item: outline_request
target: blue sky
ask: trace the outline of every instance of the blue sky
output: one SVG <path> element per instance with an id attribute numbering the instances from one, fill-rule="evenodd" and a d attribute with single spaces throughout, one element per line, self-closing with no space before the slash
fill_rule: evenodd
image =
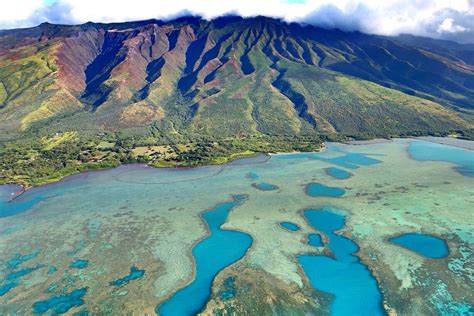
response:
<path id="1" fill-rule="evenodd" d="M 287 21 L 304 22 L 327 28 L 339 28 L 343 30 L 358 30 L 362 32 L 389 35 L 404 33 L 455 40 L 462 42 L 474 42 L 474 0 L 2 0 L 0 4 L 0 29 L 34 26 L 46 21 L 53 23 L 76 24 L 89 21 L 100 22 L 117 22 L 155 18 L 160 19 L 170 19 L 185 14 L 199 15 L 209 19 L 231 13 L 246 16 L 262 15 L 281 18 Z"/>

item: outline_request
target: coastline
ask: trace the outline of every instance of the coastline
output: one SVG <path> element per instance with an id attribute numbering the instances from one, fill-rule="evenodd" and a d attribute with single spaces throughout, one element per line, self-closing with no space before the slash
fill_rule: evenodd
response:
<path id="1" fill-rule="evenodd" d="M 0 185 L 13 185 L 20 188 L 11 195 L 7 202 L 11 202 L 18 198 L 31 189 L 45 186 L 71 180 L 78 176 L 83 176 L 93 172 L 100 172 L 106 170 L 123 166 L 135 166 L 155 168 L 159 169 L 180 170 L 212 166 L 241 165 L 259 163 L 264 163 L 270 159 L 273 155 L 305 153 L 300 151 L 294 151 L 290 152 L 271 152 L 265 153 L 259 152 L 255 152 L 249 155 L 240 156 L 238 155 L 226 157 L 225 161 L 219 162 L 212 162 L 207 164 L 174 166 L 162 165 L 164 166 L 141 163 L 126 163 L 111 167 L 85 170 L 72 173 L 58 179 L 38 185 L 26 185 L 25 183 L 13 182 L 4 183 Z M 474 151 L 474 141 L 447 137 L 419 136 L 421 137 L 408 137 L 399 139 L 409 139 L 429 142 L 466 149 Z M 394 139 L 375 138 L 370 140 L 352 140 L 340 143 L 342 144 L 356 146 L 367 145 L 389 143 Z M 321 153 L 328 149 L 324 142 L 318 151 L 313 151 L 313 153 Z"/>
<path id="2" fill-rule="evenodd" d="M 300 151 L 282 152 L 275 152 L 265 153 L 266 155 L 273 156 L 278 155 L 293 154 L 310 153 L 321 153 L 327 150 L 327 145 L 326 147 L 325 143 L 322 143 L 320 149 L 317 151 L 310 151 L 306 152 Z"/>
<path id="3" fill-rule="evenodd" d="M 20 189 L 15 192 L 14 193 L 7 202 L 10 202 L 18 198 L 28 191 L 32 189 L 60 183 L 73 180 L 78 177 L 84 177 L 91 173 L 101 172 L 122 166 L 129 166 L 152 167 L 148 165 L 141 163 L 133 163 L 129 164 L 122 164 L 117 166 L 98 169 L 93 169 L 80 171 L 66 175 L 60 179 L 56 179 L 53 181 L 38 185 L 31 185 L 27 186 L 22 183 L 14 183 L 16 182 L 1 184 L 0 185 L 6 185 L 18 186 Z"/>
<path id="4" fill-rule="evenodd" d="M 101 172 L 115 168 L 124 167 L 135 168 L 151 168 L 171 170 L 181 171 L 186 169 L 205 168 L 213 166 L 240 165 L 247 165 L 264 163 L 270 159 L 271 159 L 271 155 L 267 153 L 253 153 L 252 155 L 242 156 L 235 156 L 224 162 L 220 163 L 203 164 L 190 166 L 160 166 L 143 163 L 126 163 L 111 167 L 79 171 L 65 176 L 59 179 L 39 185 L 26 185 L 22 183 L 15 182 L 0 184 L 0 186 L 14 186 L 19 188 L 9 196 L 7 202 L 11 202 L 17 199 L 28 191 L 32 189 L 65 182 L 73 180 L 79 177 L 84 177 L 91 173 Z"/>

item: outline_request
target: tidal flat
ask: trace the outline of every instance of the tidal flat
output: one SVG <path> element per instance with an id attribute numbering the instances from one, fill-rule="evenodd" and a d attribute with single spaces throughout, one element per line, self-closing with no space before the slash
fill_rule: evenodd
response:
<path id="1" fill-rule="evenodd" d="M 358 295 L 366 291 L 373 314 L 426 315 L 468 315 L 474 313 L 474 151 L 410 138 L 356 145 L 329 143 L 321 153 L 278 154 L 265 161 L 244 160 L 224 165 L 182 169 L 157 169 L 140 165 L 124 165 L 113 169 L 82 173 L 52 184 L 31 189 L 10 201 L 19 187 L 12 185 L 0 186 L 0 315 L 69 313 L 88 314 L 152 314 L 173 315 L 175 310 L 168 306 L 192 306 L 181 313 L 222 314 L 309 314 L 336 315 L 361 307 L 345 305 L 354 298 L 346 295 L 352 291 Z M 442 241 L 443 253 L 432 257 L 419 249 L 427 249 L 423 241 L 433 242 L 433 238 Z M 399 245 L 392 241 L 412 235 L 432 237 L 419 240 L 410 248 L 410 238 Z M 222 249 L 232 250 L 228 259 L 212 260 L 222 255 Z M 345 269 L 348 281 L 338 279 L 339 269 Z M 196 289 L 206 295 L 183 295 Z M 335 215 L 323 216 L 329 210 Z M 328 189 L 339 194 L 326 194 Z"/>

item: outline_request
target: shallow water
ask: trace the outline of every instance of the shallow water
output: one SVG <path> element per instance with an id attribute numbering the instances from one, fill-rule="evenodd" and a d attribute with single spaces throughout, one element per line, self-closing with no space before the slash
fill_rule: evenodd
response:
<path id="1" fill-rule="evenodd" d="M 448 146 L 436 143 L 420 141 L 411 141 L 409 148 L 409 152 L 412 158 L 418 160 L 433 160 L 450 162 L 459 166 L 454 169 L 463 174 L 470 177 L 474 177 L 474 164 L 473 151 L 466 149 Z"/>
<path id="2" fill-rule="evenodd" d="M 55 314 L 60 314 L 65 313 L 73 307 L 83 305 L 84 303 L 83 296 L 87 293 L 87 288 L 81 288 L 66 294 L 53 296 L 45 300 L 33 303 L 33 310 L 35 314 L 42 314 L 51 311 Z"/>
<path id="3" fill-rule="evenodd" d="M 291 313 L 299 303 L 297 299 L 314 300 L 303 291 L 308 284 L 303 277 L 298 258 L 316 259 L 329 277 L 339 265 L 345 267 L 341 275 L 351 282 L 329 282 L 314 272 L 313 286 L 321 292 L 338 293 L 328 308 L 345 299 L 341 289 L 350 292 L 360 287 L 365 294 L 372 279 L 366 268 L 376 272 L 388 306 L 402 314 L 452 314 L 454 310 L 469 309 L 474 299 L 469 281 L 472 276 L 470 265 L 474 257 L 474 226 L 471 209 L 474 204 L 474 181 L 468 174 L 459 172 L 459 168 L 468 168 L 474 159 L 473 151 L 463 151 L 453 166 L 446 157 L 456 157 L 453 147 L 437 144 L 434 155 L 424 157 L 410 152 L 414 142 L 420 147 L 433 145 L 409 140 L 395 140 L 389 143 L 353 146 L 329 143 L 325 152 L 266 156 L 221 166 L 210 166 L 191 169 L 156 169 L 140 165 L 129 165 L 107 170 L 82 173 L 53 184 L 29 190 L 11 202 L 7 202 L 18 187 L 0 185 L 0 314 L 31 314 L 35 302 L 51 300 L 36 306 L 49 307 L 47 313 L 54 313 L 54 309 L 68 308 L 68 313 L 101 311 L 104 315 L 140 310 L 152 314 L 157 306 L 173 311 L 184 309 L 185 313 L 246 300 L 254 303 L 244 308 L 260 308 L 282 293 L 289 302 L 273 306 L 277 313 Z M 387 241 L 390 237 L 418 231 L 428 232 L 446 239 L 450 246 L 450 256 L 437 260 L 430 260 Z M 345 216 L 342 232 L 351 240 L 329 230 L 342 225 L 328 218 L 326 232 L 308 224 L 300 211 L 310 209 L 329 209 Z M 350 170 L 351 176 L 343 180 L 328 174 L 328 168 Z M 277 186 L 278 190 L 265 191 L 251 186 L 261 182 Z M 281 228 L 283 221 L 297 225 L 300 230 L 288 232 Z M 256 276 L 245 280 L 239 269 L 251 270 Z M 70 267 L 77 259 L 89 262 L 85 268 Z M 194 289 L 199 289 L 199 295 L 186 295 Z M 360 260 L 351 254 L 357 247 Z M 314 196 L 309 195 L 308 188 L 316 188 Z M 371 301 L 378 301 L 377 296 L 370 294 Z M 258 282 L 268 279 L 270 286 Z M 335 258 L 325 257 L 329 250 Z"/>
<path id="4" fill-rule="evenodd" d="M 23 254 L 19 253 L 15 254 L 13 258 L 10 259 L 6 262 L 9 269 L 14 269 L 18 267 L 18 265 L 22 264 L 22 263 L 33 259 L 40 253 L 40 249 L 37 249 L 33 251 L 34 252 Z"/>
<path id="5" fill-rule="evenodd" d="M 326 171 L 329 175 L 337 179 L 339 179 L 341 180 L 350 178 L 352 175 L 351 173 L 339 168 L 333 167 L 329 167 L 331 168 L 327 168 Z"/>
<path id="6" fill-rule="evenodd" d="M 265 182 L 257 182 L 259 183 L 254 183 L 251 185 L 257 189 L 264 191 L 270 191 L 277 190 L 279 186 Z"/>
<path id="7" fill-rule="evenodd" d="M 126 276 L 110 282 L 110 285 L 115 286 L 121 286 L 128 283 L 133 280 L 138 279 L 143 277 L 145 273 L 145 270 L 140 269 L 134 266 L 132 266 L 128 275 Z"/>
<path id="8" fill-rule="evenodd" d="M 431 258 L 436 259 L 445 258 L 449 253 L 447 244 L 444 240 L 435 236 L 425 234 L 413 233 L 409 233 L 387 239 L 393 243 L 399 245 L 422 255 Z"/>
<path id="9" fill-rule="evenodd" d="M 89 262 L 88 260 L 77 259 L 77 260 L 72 261 L 70 265 L 70 268 L 84 269 L 85 268 L 88 266 Z"/>
<path id="10" fill-rule="evenodd" d="M 250 171 L 246 174 L 246 178 L 247 178 L 252 181 L 255 181 L 259 179 L 259 178 L 258 174 L 254 173 L 256 172 Z"/>

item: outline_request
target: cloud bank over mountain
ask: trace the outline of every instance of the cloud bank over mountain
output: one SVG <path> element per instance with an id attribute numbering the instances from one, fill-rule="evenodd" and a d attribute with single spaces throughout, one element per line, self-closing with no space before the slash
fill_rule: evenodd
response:
<path id="1" fill-rule="evenodd" d="M 118 22 L 149 19 L 170 19 L 185 15 L 198 15 L 210 19 L 227 14 L 237 14 L 245 17 L 259 15 L 281 18 L 289 22 L 307 23 L 326 28 L 337 28 L 347 31 L 360 31 L 371 34 L 396 35 L 403 33 L 474 43 L 474 0 L 335 0 L 187 0 L 29 0 L 18 0 L 14 1 L 5 1 L 0 4 L 0 29 L 34 26 L 43 22 L 70 24 L 83 23 L 88 21 L 101 22 Z"/>

